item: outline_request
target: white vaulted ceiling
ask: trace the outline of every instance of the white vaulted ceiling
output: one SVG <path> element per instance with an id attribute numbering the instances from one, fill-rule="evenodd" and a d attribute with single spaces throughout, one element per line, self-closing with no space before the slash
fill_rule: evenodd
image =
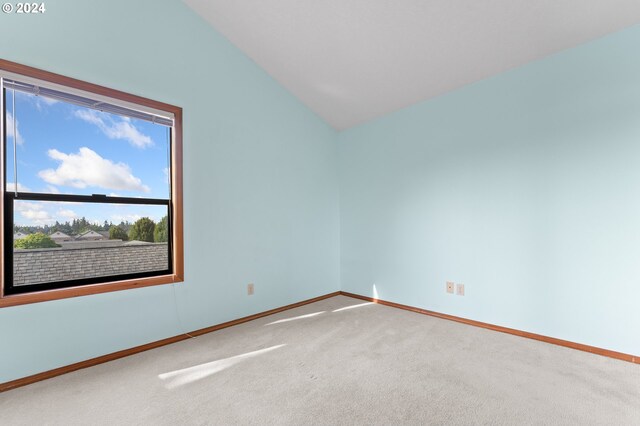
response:
<path id="1" fill-rule="evenodd" d="M 640 22 L 640 0 L 183 0 L 272 76 L 336 129 L 344 129 L 512 68 Z"/>

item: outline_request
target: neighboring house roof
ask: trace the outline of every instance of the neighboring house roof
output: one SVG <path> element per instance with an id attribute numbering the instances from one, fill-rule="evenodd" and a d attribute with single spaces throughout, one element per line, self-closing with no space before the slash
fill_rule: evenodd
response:
<path id="1" fill-rule="evenodd" d="M 27 234 L 20 232 L 16 232 L 18 233 L 14 233 L 13 238 L 14 240 L 19 239 L 25 238 L 28 234 Z"/>
<path id="2" fill-rule="evenodd" d="M 134 245 L 146 245 L 151 244 L 153 243 L 142 241 L 137 240 L 133 240 L 127 242 L 123 244 L 127 246 Z"/>
<path id="3" fill-rule="evenodd" d="M 68 235 L 59 231 L 57 231 L 53 233 L 48 236 L 52 239 L 70 239 L 72 238 Z"/>
<path id="4" fill-rule="evenodd" d="M 102 235 L 102 234 L 92 230 L 89 230 L 77 236 L 76 239 L 77 240 L 91 239 L 92 240 L 109 238 Z"/>

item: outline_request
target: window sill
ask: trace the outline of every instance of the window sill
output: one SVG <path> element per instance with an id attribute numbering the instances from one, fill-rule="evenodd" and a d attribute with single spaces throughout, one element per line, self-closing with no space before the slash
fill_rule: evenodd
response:
<path id="1" fill-rule="evenodd" d="M 135 279 L 110 282 L 60 289 L 50 290 L 14 295 L 0 297 L 0 308 L 42 302 L 69 298 L 102 293 L 159 285 L 183 282 L 184 278 L 181 275 L 175 274 L 164 275 Z"/>

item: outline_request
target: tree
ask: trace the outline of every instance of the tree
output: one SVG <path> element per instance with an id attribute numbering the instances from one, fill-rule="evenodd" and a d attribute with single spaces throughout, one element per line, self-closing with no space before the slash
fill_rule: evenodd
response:
<path id="1" fill-rule="evenodd" d="M 113 240 L 115 239 L 119 239 L 123 241 L 127 241 L 128 240 L 128 236 L 125 230 L 118 226 L 112 225 L 109 229 L 109 239 Z"/>
<path id="2" fill-rule="evenodd" d="M 135 222 L 131 228 L 129 232 L 129 240 L 135 240 L 149 242 L 154 242 L 154 233 L 155 223 L 151 219 L 147 217 L 143 217 Z"/>
<path id="3" fill-rule="evenodd" d="M 158 223 L 155 227 L 154 234 L 154 240 L 156 243 L 161 242 L 168 242 L 168 217 L 164 216 Z"/>
<path id="4" fill-rule="evenodd" d="M 121 221 L 121 222 L 118 226 L 127 232 L 127 234 L 128 234 L 131 228 L 132 224 L 128 221 Z"/>
<path id="5" fill-rule="evenodd" d="M 36 233 L 27 236 L 27 237 L 20 239 L 14 241 L 14 248 L 23 249 L 50 248 L 61 247 L 53 241 L 50 237 L 42 233 Z"/>

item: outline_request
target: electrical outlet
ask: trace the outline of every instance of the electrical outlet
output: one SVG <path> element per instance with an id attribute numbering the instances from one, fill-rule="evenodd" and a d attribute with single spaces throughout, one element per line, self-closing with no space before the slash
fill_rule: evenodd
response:
<path id="1" fill-rule="evenodd" d="M 452 294 L 454 293 L 454 282 L 447 281 L 446 284 L 446 292 Z"/>
<path id="2" fill-rule="evenodd" d="M 249 295 L 253 295 L 254 293 L 254 285 L 253 283 L 249 283 L 247 286 L 247 294 Z"/>
<path id="3" fill-rule="evenodd" d="M 456 294 L 460 296 L 464 296 L 465 294 L 465 288 L 464 284 L 457 284 L 456 287 Z"/>

